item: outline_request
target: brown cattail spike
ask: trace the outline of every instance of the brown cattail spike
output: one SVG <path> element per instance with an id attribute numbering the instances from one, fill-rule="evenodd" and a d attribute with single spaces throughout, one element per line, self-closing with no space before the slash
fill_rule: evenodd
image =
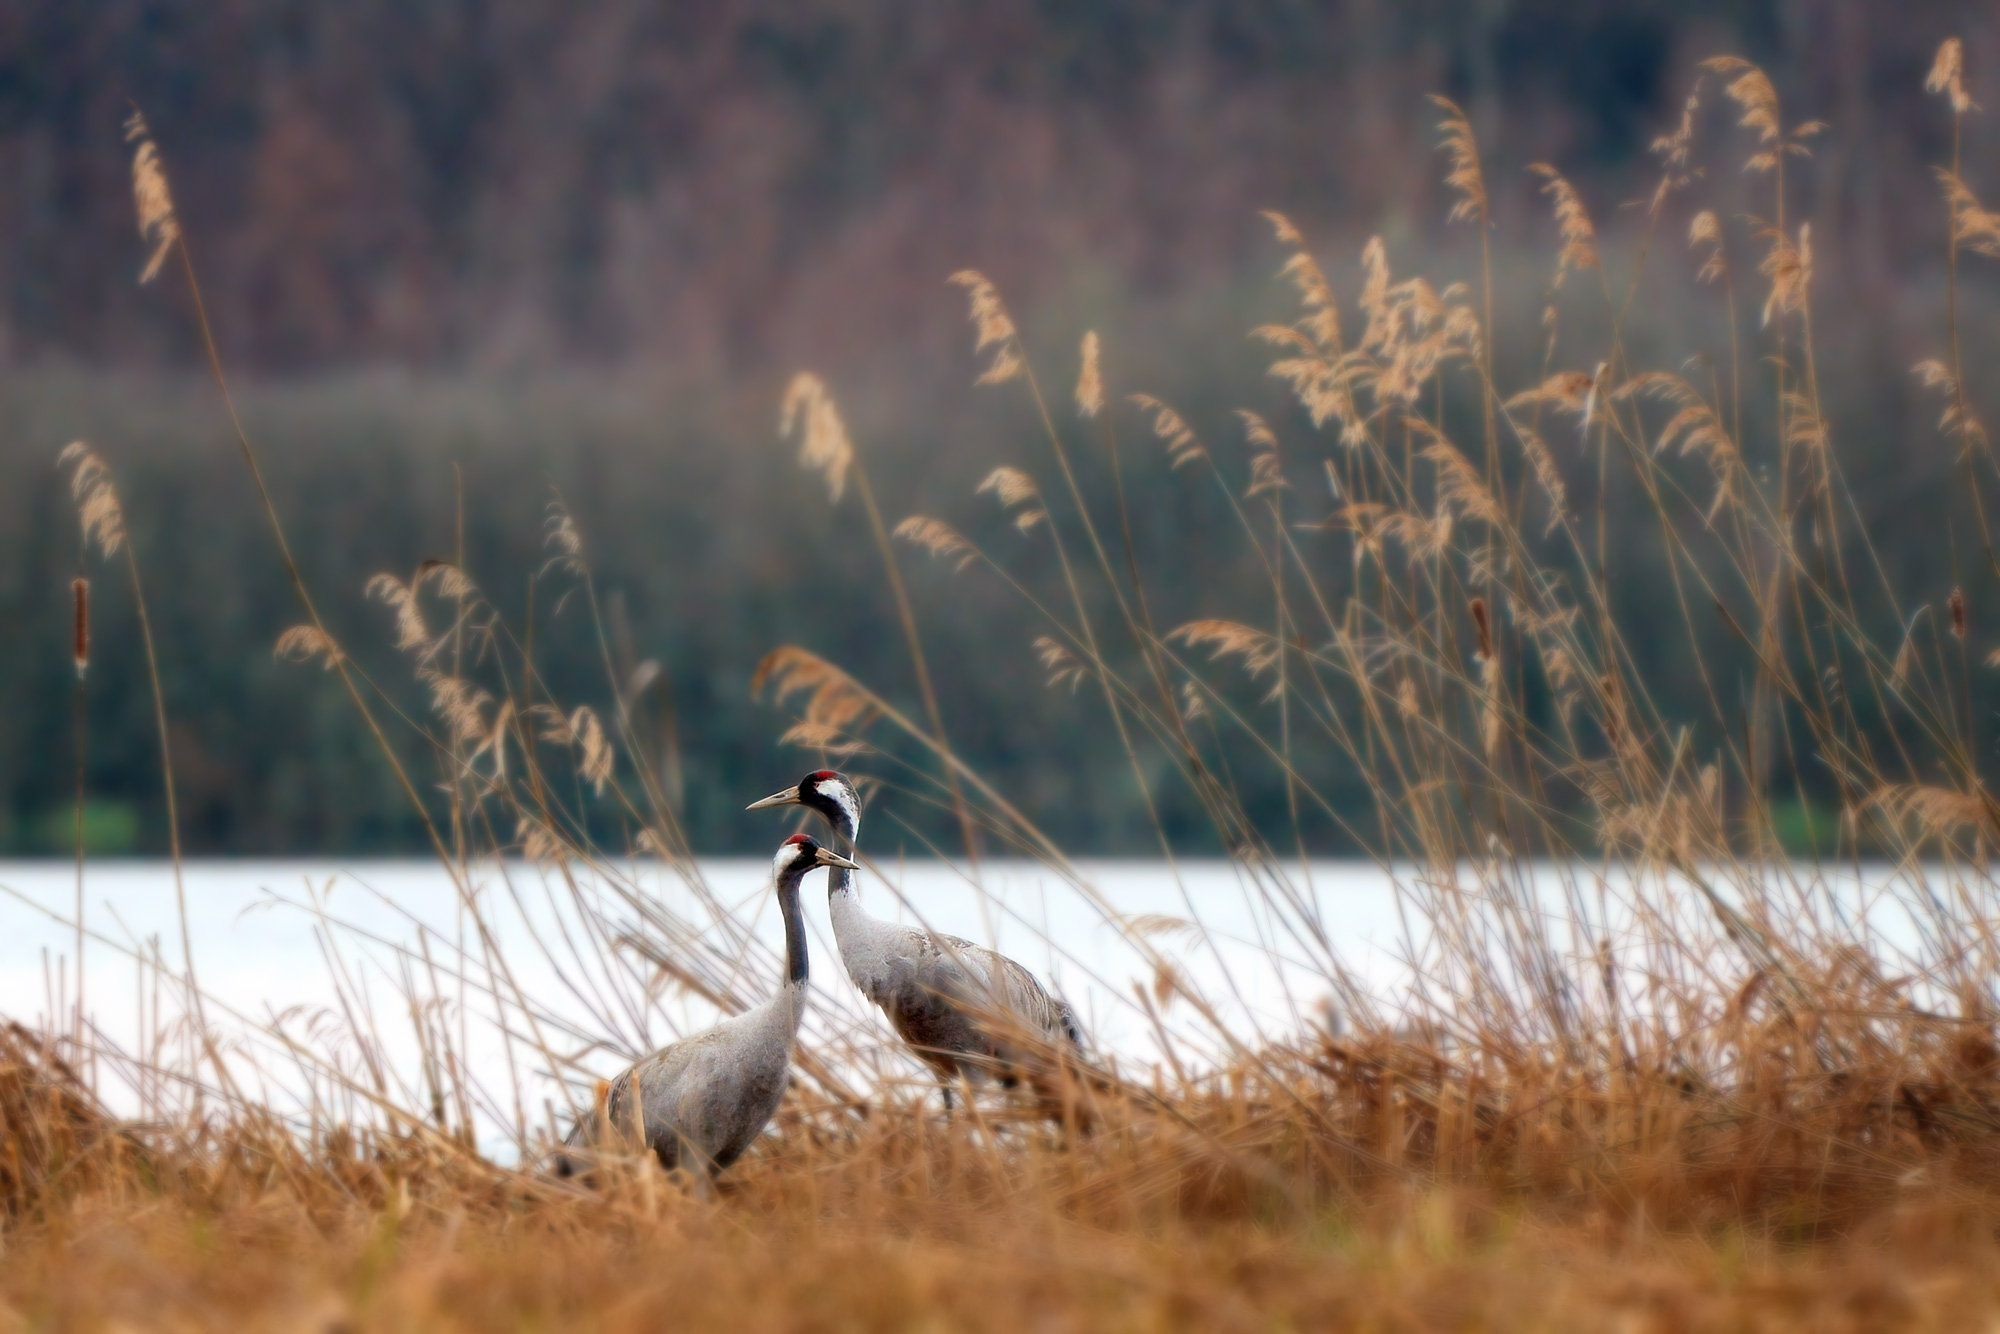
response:
<path id="1" fill-rule="evenodd" d="M 1961 640 L 1965 637 L 1966 623 L 1965 601 L 1961 590 L 1955 586 L 1949 597 L 1948 602 L 1952 632 L 1955 637 Z"/>
<path id="2" fill-rule="evenodd" d="M 1482 597 L 1474 597 L 1469 604 L 1469 611 L 1476 624 L 1478 636 L 1478 656 L 1484 660 L 1491 660 L 1494 656 L 1494 651 L 1487 604 Z"/>
<path id="3" fill-rule="evenodd" d="M 89 660 L 89 583 L 87 579 L 79 577 L 72 581 L 73 609 L 73 660 L 78 678 L 82 679 L 87 671 Z"/>

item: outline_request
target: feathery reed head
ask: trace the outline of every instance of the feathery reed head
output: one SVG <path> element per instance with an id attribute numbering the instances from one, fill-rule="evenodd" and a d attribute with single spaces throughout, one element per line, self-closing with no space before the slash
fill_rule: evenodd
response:
<path id="1" fill-rule="evenodd" d="M 1016 327 L 994 285 L 981 273 L 968 269 L 955 272 L 948 281 L 967 289 L 969 296 L 969 314 L 976 331 L 975 356 L 990 346 L 996 349 L 988 366 L 974 382 L 983 385 L 1003 383 L 1018 376 L 1025 368 L 1017 346 Z"/>
<path id="2" fill-rule="evenodd" d="M 1796 244 L 1782 232 L 1772 228 L 1764 234 L 1771 246 L 1758 270 L 1771 281 L 1770 290 L 1762 310 L 1760 327 L 1768 327 L 1775 316 L 1799 312 L 1804 309 L 1809 293 L 1812 271 L 1812 256 L 1809 223 L 1801 223 Z"/>
<path id="3" fill-rule="evenodd" d="M 1445 113 L 1439 123 L 1440 147 L 1450 163 L 1444 184 L 1460 196 L 1448 214 L 1449 223 L 1475 219 L 1484 227 L 1488 214 L 1488 199 L 1473 131 L 1465 114 L 1456 103 L 1440 95 L 1432 94 L 1430 100 Z"/>
<path id="4" fill-rule="evenodd" d="M 1171 406 L 1149 395 L 1135 394 L 1130 396 L 1130 402 L 1151 417 L 1153 433 L 1165 444 L 1171 468 L 1175 469 L 1208 457 L 1208 453 L 1184 418 Z"/>
<path id="5" fill-rule="evenodd" d="M 1691 250 L 1706 248 L 1707 252 L 1697 273 L 1697 281 L 1706 284 L 1727 276 L 1726 259 L 1720 222 L 1712 210 L 1702 210 L 1695 215 L 1690 223 L 1688 244 Z"/>
<path id="6" fill-rule="evenodd" d="M 1769 144 L 1777 141 L 1781 134 L 1778 99 L 1774 87 L 1762 69 L 1741 57 L 1726 55 L 1709 58 L 1702 63 L 1702 68 L 1730 80 L 1724 90 L 1727 96 L 1738 105 L 1740 113 L 1739 125 L 1755 132 L 1760 143 Z"/>
<path id="7" fill-rule="evenodd" d="M 340 659 L 341 653 L 336 643 L 323 631 L 312 625 L 301 624 L 289 628 L 280 635 L 274 647 L 274 658 L 296 663 L 306 663 L 322 657 L 325 670 L 332 670 Z"/>
<path id="8" fill-rule="evenodd" d="M 1276 238 L 1280 243 L 1291 247 L 1293 252 L 1279 271 L 1279 276 L 1290 280 L 1296 289 L 1306 314 L 1299 326 L 1323 355 L 1338 357 L 1342 350 L 1337 301 L 1323 271 L 1308 249 L 1302 233 L 1285 215 L 1267 210 L 1263 215 L 1272 224 Z"/>
<path id="9" fill-rule="evenodd" d="M 1050 636 L 1039 636 L 1033 641 L 1032 648 L 1047 674 L 1050 687 L 1068 686 L 1072 694 L 1088 675 L 1088 670 L 1084 663 L 1064 645 Z"/>
<path id="10" fill-rule="evenodd" d="M 1945 94 L 1955 116 L 1978 108 L 1970 99 L 1964 83 L 1962 40 L 1955 36 L 1944 40 L 1938 49 L 1924 85 L 1927 92 Z"/>
<path id="11" fill-rule="evenodd" d="M 417 602 L 415 585 L 407 585 L 389 573 L 378 573 L 369 580 L 365 587 L 365 596 L 380 601 L 392 608 L 396 614 L 398 631 L 396 645 L 399 650 L 417 649 L 428 645 L 430 636 Z"/>
<path id="12" fill-rule="evenodd" d="M 72 656 L 77 678 L 81 681 L 87 674 L 90 652 L 89 607 L 89 580 L 78 576 L 71 583 L 73 609 L 72 630 Z"/>
<path id="13" fill-rule="evenodd" d="M 925 516 L 913 515 L 901 521 L 894 530 L 894 537 L 926 550 L 935 560 L 952 562 L 954 571 L 961 571 L 977 557 L 977 552 L 970 542 L 949 525 L 939 520 Z"/>
<path id="14" fill-rule="evenodd" d="M 773 650 L 760 661 L 751 678 L 751 694 L 761 694 L 768 685 L 773 702 L 782 703 L 798 693 L 807 695 L 802 722 L 814 725 L 815 735 L 854 735 L 867 727 L 880 711 L 876 699 L 845 672 L 811 651 L 790 644 Z"/>
<path id="15" fill-rule="evenodd" d="M 1075 393 L 1079 416 L 1093 420 L 1102 410 L 1104 403 L 1104 392 L 1099 363 L 1099 335 L 1092 329 L 1084 335 L 1081 346 L 1081 365 Z"/>
<path id="16" fill-rule="evenodd" d="M 163 166 L 143 114 L 135 108 L 124 124 L 126 141 L 137 143 L 131 168 L 138 227 L 142 239 L 154 248 L 138 279 L 142 285 L 149 283 L 158 273 L 169 251 L 181 239 L 177 215 Z"/>
<path id="17" fill-rule="evenodd" d="M 1037 486 L 1029 475 L 1017 468 L 1003 466 L 993 470 L 977 487 L 978 494 L 992 493 L 1004 510 L 1015 511 L 1014 524 L 1024 535 L 1048 517 Z"/>
<path id="18" fill-rule="evenodd" d="M 569 732 L 579 750 L 578 771 L 583 780 L 591 784 L 594 793 L 600 797 L 614 770 L 615 752 L 595 712 L 587 706 L 578 706 L 567 720 Z"/>
<path id="19" fill-rule="evenodd" d="M 1209 618 L 1188 622 L 1167 633 L 1166 641 L 1185 643 L 1189 648 L 1208 647 L 1211 660 L 1232 657 L 1240 659 L 1248 673 L 1255 679 L 1278 663 L 1283 646 L 1272 634 L 1229 620 Z"/>
<path id="20" fill-rule="evenodd" d="M 796 433 L 800 443 L 800 465 L 810 472 L 817 472 L 827 484 L 830 502 L 838 502 L 843 493 L 846 475 L 855 457 L 852 442 L 830 391 L 816 374 L 801 371 L 794 376 L 783 395 L 779 427 L 780 439 L 786 439 Z"/>
<path id="21" fill-rule="evenodd" d="M 96 547 L 101 558 L 109 559 L 124 546 L 125 526 L 120 502 L 108 468 L 94 450 L 84 440 L 70 442 L 58 455 L 58 466 L 72 466 L 71 493 L 78 506 L 78 514 L 85 547 Z"/>
<path id="22" fill-rule="evenodd" d="M 1560 287 L 1568 271 L 1599 268 L 1595 229 L 1574 187 L 1549 163 L 1535 163 L 1527 169 L 1543 178 L 1542 192 L 1551 198 L 1562 244 L 1559 254 L 1554 285 Z"/>
<path id="23" fill-rule="evenodd" d="M 1937 168 L 1937 174 L 1945 194 L 1952 227 L 1952 240 L 1958 247 L 1989 258 L 2000 258 L 2000 214 L 1987 210 L 1959 176 L 1943 168 Z"/>

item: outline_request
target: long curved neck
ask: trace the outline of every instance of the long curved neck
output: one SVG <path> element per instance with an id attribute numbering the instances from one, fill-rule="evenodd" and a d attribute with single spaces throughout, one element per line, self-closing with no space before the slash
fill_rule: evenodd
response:
<path id="1" fill-rule="evenodd" d="M 854 901 L 856 897 L 854 882 L 854 872 L 845 868 L 834 867 L 829 869 L 828 890 L 829 904 L 839 900 Z M 858 820 L 843 815 L 831 822 L 843 846 L 842 852 L 852 860 L 857 852 L 859 824 Z"/>
<path id="2" fill-rule="evenodd" d="M 800 886 L 804 871 L 788 874 L 781 878 L 778 887 L 779 904 L 784 927 L 788 984 L 797 987 L 807 983 L 809 969 L 807 944 L 800 899 Z"/>

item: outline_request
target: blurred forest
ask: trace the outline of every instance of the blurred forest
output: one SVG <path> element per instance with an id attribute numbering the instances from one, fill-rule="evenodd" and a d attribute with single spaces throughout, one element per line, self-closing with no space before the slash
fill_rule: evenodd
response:
<path id="1" fill-rule="evenodd" d="M 621 658 L 658 660 L 655 722 L 671 702 L 678 795 L 697 849 L 760 850 L 771 829 L 736 812 L 811 761 L 774 743 L 785 717 L 748 692 L 753 665 L 780 642 L 807 644 L 899 699 L 915 691 L 879 563 L 851 498 L 835 509 L 775 435 L 779 395 L 794 369 L 814 368 L 836 392 L 891 520 L 916 510 L 948 516 L 1005 549 L 1006 522 L 970 494 L 995 463 L 1044 460 L 1029 404 L 979 388 L 954 269 L 978 267 L 1007 295 L 1047 383 L 1067 386 L 1084 329 L 1102 333 L 1113 391 L 1158 393 L 1219 441 L 1246 405 L 1323 451 L 1243 333 L 1293 309 L 1261 208 L 1288 213 L 1350 301 L 1362 242 L 1381 234 L 1398 273 L 1470 277 L 1478 243 L 1446 223 L 1430 91 L 1466 106 L 1494 185 L 1497 349 L 1503 386 L 1539 378 L 1556 235 L 1528 163 L 1551 161 L 1574 182 L 1597 220 L 1612 282 L 1632 271 L 1656 136 L 1673 128 L 1702 57 L 1734 51 L 1768 68 L 1791 120 L 1827 120 L 1789 201 L 1812 224 L 1827 414 L 1887 578 L 1912 603 L 1940 603 L 1955 581 L 1953 456 L 1908 368 L 1942 341 L 1945 215 L 1931 168 L 1950 157 L 1950 119 L 1921 85 L 1940 38 L 1963 36 L 1975 94 L 2000 106 L 2000 26 L 1987 6 L 1847 0 L 1350 0 L 1134 0 L 996 5 L 918 0 L 252 3 L 248 0 L 18 0 L 0 12 L 0 695 L 0 853 L 57 852 L 67 845 L 72 748 L 66 614 L 79 537 L 54 457 L 70 438 L 90 438 L 116 471 L 157 624 L 191 852 L 418 852 L 420 831 L 329 677 L 272 659 L 275 637 L 300 618 L 202 362 L 185 286 L 172 275 L 142 289 L 122 120 L 142 106 L 162 149 L 217 332 L 309 582 L 377 681 L 406 681 L 387 611 L 361 596 L 367 576 L 456 551 L 497 602 L 525 624 L 552 486 L 579 521 Z M 1156 847 L 1100 704 L 1048 688 L 1004 591 L 911 554 L 905 563 L 953 742 L 1072 850 L 1112 854 Z M 144 664 L 119 580 L 100 577 L 88 758 L 93 837 L 110 852 L 166 845 Z M 1130 468 L 1137 540 L 1165 622 L 1254 608 L 1262 576 L 1215 506 L 1151 459 Z M 1641 364 L 1728 349 L 1720 301 L 1693 283 L 1683 213 L 1670 218 L 1627 338 Z M 559 695 L 610 707 L 595 634 L 573 603 L 535 602 L 537 650 Z M 1719 212 L 1752 212 L 1726 141 L 1735 117 L 1710 101 L 1700 154 Z M 1967 270 L 1967 365 L 2000 352 L 1993 275 Z M 1971 120 L 1965 175 L 1989 199 L 2000 187 L 1989 118 Z M 1610 558 L 1629 606 L 1661 597 L 1664 575 L 1639 552 Z M 1197 852 L 1213 837 L 1193 803 L 1168 794 L 1163 818 Z M 1651 663 L 1668 680 L 1689 649 L 1665 626 Z M 1570 283 L 1564 329 L 1604 320 Z M 911 809 L 910 851 L 952 826 Z"/>

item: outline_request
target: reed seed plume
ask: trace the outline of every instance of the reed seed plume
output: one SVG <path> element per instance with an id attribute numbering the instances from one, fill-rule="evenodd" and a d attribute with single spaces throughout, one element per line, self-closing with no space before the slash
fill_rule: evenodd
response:
<path id="1" fill-rule="evenodd" d="M 1688 243 L 1691 250 L 1706 250 L 1697 274 L 1697 281 L 1705 285 L 1727 277 L 1726 256 L 1720 223 L 1712 210 L 1700 210 L 1690 222 Z"/>
<path id="2" fill-rule="evenodd" d="M 954 572 L 962 571 L 977 558 L 977 550 L 956 530 L 941 520 L 913 514 L 901 521 L 894 530 L 894 537 L 923 549 L 936 560 L 952 563 Z"/>
<path id="3" fill-rule="evenodd" d="M 1448 169 L 1444 184 L 1459 195 L 1448 215 L 1448 222 L 1475 220 L 1484 228 L 1488 215 L 1488 199 L 1475 138 L 1468 119 L 1456 103 L 1440 95 L 1433 94 L 1430 99 L 1444 114 L 1439 123 L 1440 149 L 1447 155 Z"/>
<path id="4" fill-rule="evenodd" d="M 753 673 L 750 686 L 753 696 L 768 690 L 771 700 L 781 704 L 802 693 L 806 698 L 802 721 L 827 730 L 851 736 L 863 731 L 874 719 L 878 711 L 874 698 L 845 672 L 818 655 L 800 647 L 788 645 L 773 650 L 762 659 Z"/>
<path id="5" fill-rule="evenodd" d="M 606 784 L 612 776 L 615 765 L 615 751 L 595 712 L 587 706 L 578 706 L 568 718 L 569 730 L 580 752 L 578 769 L 583 780 L 591 785 L 595 795 L 602 796 Z"/>
<path id="6" fill-rule="evenodd" d="M 1810 223 L 1801 224 L 1796 245 L 1782 232 L 1770 228 L 1763 236 L 1771 245 L 1758 270 L 1770 281 L 1770 290 L 1762 311 L 1760 327 L 1769 327 L 1774 316 L 1793 314 L 1803 309 L 1811 279 Z"/>
<path id="7" fill-rule="evenodd" d="M 1075 394 L 1079 415 L 1086 419 L 1094 419 L 1102 411 L 1104 404 L 1104 392 L 1099 361 L 1100 351 L 1098 334 L 1093 330 L 1085 333 L 1081 344 L 1080 369 Z"/>
<path id="8" fill-rule="evenodd" d="M 1295 354 L 1273 361 L 1268 374 L 1288 384 L 1317 428 L 1332 420 L 1341 423 L 1341 442 L 1352 449 L 1367 441 L 1367 427 L 1354 407 L 1353 382 L 1363 372 L 1344 353 L 1336 300 L 1322 270 L 1310 255 L 1297 228 L 1281 214 L 1267 213 L 1280 242 L 1293 247 L 1293 253 L 1279 273 L 1296 287 L 1305 315 L 1293 325 L 1265 325 L 1252 330 L 1252 337 Z"/>
<path id="9" fill-rule="evenodd" d="M 141 285 L 149 284 L 158 273 L 170 251 L 181 239 L 177 215 L 162 162 L 143 114 L 135 108 L 125 123 L 125 140 L 136 144 L 131 171 L 139 234 L 152 251 L 138 279 Z"/>
<path id="10" fill-rule="evenodd" d="M 1543 178 L 1542 192 L 1551 199 L 1562 245 L 1558 255 L 1554 286 L 1560 287 L 1569 272 L 1598 268 L 1600 263 L 1596 246 L 1596 231 L 1574 187 L 1549 163 L 1535 163 L 1527 170 Z"/>
<path id="11" fill-rule="evenodd" d="M 1239 409 L 1237 414 L 1244 426 L 1246 441 L 1251 451 L 1252 474 L 1251 483 L 1244 494 L 1245 500 L 1291 488 L 1283 473 L 1278 437 L 1263 417 L 1252 411 Z"/>
<path id="12" fill-rule="evenodd" d="M 1438 472 L 1438 493 L 1441 501 L 1462 519 L 1475 520 L 1495 528 L 1504 527 L 1508 521 L 1506 512 L 1488 488 L 1477 470 L 1454 445 L 1419 419 L 1413 419 L 1411 424 L 1414 430 L 1431 437 L 1432 441 L 1419 455 L 1435 465 Z"/>
<path id="13" fill-rule="evenodd" d="M 1944 40 L 1939 47 L 1924 85 L 1927 92 L 1946 94 L 1954 115 L 1960 116 L 1979 108 L 1970 98 L 1964 82 L 1963 49 L 1961 39 L 1955 36 Z"/>
<path id="14" fill-rule="evenodd" d="M 1129 401 L 1150 417 L 1153 434 L 1163 442 L 1172 469 L 1209 458 L 1208 453 L 1180 413 L 1165 403 L 1147 394 L 1133 394 Z"/>
<path id="15" fill-rule="evenodd" d="M 1561 371 L 1546 377 L 1540 384 L 1519 392 L 1505 402 L 1510 412 L 1537 406 L 1581 416 L 1585 412 L 1588 398 L 1596 383 L 1594 375 L 1579 371 Z"/>
<path id="16" fill-rule="evenodd" d="M 1947 604 L 1950 618 L 1951 632 L 1956 639 L 1963 641 L 1966 633 L 1966 604 L 1962 590 L 1955 586 L 1949 595 Z"/>
<path id="17" fill-rule="evenodd" d="M 274 658 L 300 664 L 320 659 L 325 670 L 333 670 L 341 656 L 339 648 L 327 634 L 316 626 L 301 624 L 289 628 L 278 637 L 274 647 Z"/>
<path id="18" fill-rule="evenodd" d="M 544 547 L 550 554 L 543 567 L 543 571 L 558 570 L 581 576 L 587 573 L 583 557 L 583 540 L 573 516 L 559 495 L 548 501 L 544 526 Z"/>
<path id="19" fill-rule="evenodd" d="M 1987 439 L 1983 425 L 1971 408 L 1965 396 L 1959 393 L 1956 379 L 1942 362 L 1935 359 L 1927 359 L 1916 364 L 1912 370 L 1924 388 L 1940 391 L 1945 403 L 1939 419 L 1939 428 L 1946 437 L 1959 439 L 1969 448 L 1983 446 Z"/>
<path id="20" fill-rule="evenodd" d="M 76 503 L 85 546 L 95 548 L 102 559 L 108 559 L 120 551 L 126 539 L 123 511 L 109 470 L 100 457 L 85 441 L 77 440 L 64 447 L 57 459 L 58 466 L 72 466 L 70 489 Z"/>
<path id="21" fill-rule="evenodd" d="M 797 434 L 800 446 L 800 466 L 821 476 L 828 487 L 829 502 L 838 502 L 843 494 L 847 473 L 854 460 L 854 449 L 843 419 L 828 388 L 816 374 L 799 371 L 788 384 L 781 403 L 779 437 L 786 440 Z"/>
<path id="22" fill-rule="evenodd" d="M 426 678 L 434 711 L 445 723 L 450 736 L 456 743 L 467 744 L 491 737 L 491 730 L 486 720 L 486 710 L 492 703 L 492 697 L 483 689 L 463 678 L 433 671 Z"/>
<path id="23" fill-rule="evenodd" d="M 71 581 L 72 603 L 72 656 L 76 677 L 80 682 L 87 674 L 90 658 L 89 581 L 81 576 Z"/>
<path id="24" fill-rule="evenodd" d="M 1696 117 L 1701 105 L 1701 83 L 1699 78 L 1684 102 L 1681 117 L 1677 127 L 1672 133 L 1655 138 L 1649 148 L 1661 163 L 1661 177 L 1648 207 L 1649 215 L 1657 219 L 1669 196 L 1693 183 L 1695 174 L 1690 165 L 1690 156 L 1697 123 Z"/>
<path id="25" fill-rule="evenodd" d="M 1033 641 L 1032 648 L 1048 676 L 1048 684 L 1052 687 L 1067 686 L 1073 695 L 1089 674 L 1086 665 L 1061 643 L 1049 636 L 1039 636 Z"/>
<path id="26" fill-rule="evenodd" d="M 1986 209 L 1959 176 L 1944 168 L 1937 168 L 1937 174 L 1946 196 L 1950 214 L 1953 238 L 1959 247 L 1989 258 L 2000 258 L 2000 215 Z"/>
<path id="27" fill-rule="evenodd" d="M 1931 785 L 1904 784 L 1886 786 L 1870 795 L 1867 804 L 1893 822 L 1914 822 L 1924 837 L 1950 837 L 1966 829 L 1981 831 L 1989 838 L 2000 834 L 2000 814 L 1992 798 L 1983 793 L 1969 793 Z"/>
<path id="28" fill-rule="evenodd" d="M 1765 72 L 1751 62 L 1732 54 L 1709 58 L 1702 63 L 1702 68 L 1729 80 L 1724 89 L 1725 93 L 1737 106 L 1740 114 L 1739 125 L 1755 133 L 1760 144 L 1775 144 L 1782 136 L 1778 99 L 1774 88 Z"/>
<path id="29" fill-rule="evenodd" d="M 994 285 L 981 273 L 968 269 L 953 273 L 949 281 L 968 290 L 969 315 L 976 332 L 975 357 L 990 347 L 995 349 L 987 367 L 976 379 L 975 384 L 990 385 L 1004 383 L 1018 376 L 1025 369 L 1019 351 L 1015 325 Z"/>
<path id="30" fill-rule="evenodd" d="M 416 588 L 387 573 L 377 573 L 366 583 L 365 596 L 382 602 L 395 612 L 397 625 L 396 649 L 405 651 L 425 647 L 430 644 L 430 634 L 418 605 Z"/>
<path id="31" fill-rule="evenodd" d="M 989 473 L 976 489 L 978 494 L 992 493 L 1004 511 L 1014 511 L 1014 525 L 1025 535 L 1048 517 L 1039 489 L 1031 477 L 1022 470 L 1008 466 L 1001 466 Z"/>
<path id="32" fill-rule="evenodd" d="M 1181 642 L 1192 648 L 1209 648 L 1211 660 L 1234 657 L 1241 660 L 1246 670 L 1253 679 L 1260 677 L 1278 663 L 1282 650 L 1282 644 L 1272 635 L 1234 621 L 1210 618 L 1192 621 L 1178 627 L 1165 635 L 1168 642 Z"/>
<path id="33" fill-rule="evenodd" d="M 1293 250 L 1279 272 L 1281 277 L 1290 281 L 1297 290 L 1301 306 L 1305 313 L 1298 326 L 1310 339 L 1323 356 L 1338 358 L 1343 351 L 1337 302 L 1325 274 L 1310 253 L 1303 236 L 1287 217 L 1279 213 L 1267 211 L 1264 215 L 1271 223 L 1277 240 Z"/>

